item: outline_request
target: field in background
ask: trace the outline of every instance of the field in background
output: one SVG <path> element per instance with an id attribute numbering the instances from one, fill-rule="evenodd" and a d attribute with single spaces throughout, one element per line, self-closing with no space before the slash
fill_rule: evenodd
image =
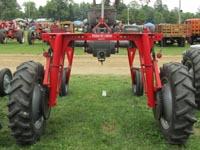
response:
<path id="1" fill-rule="evenodd" d="M 29 45 L 25 36 L 25 43 L 23 44 L 17 44 L 19 43 L 15 40 L 7 40 L 9 41 L 5 44 L 0 44 L 0 54 L 4 53 L 9 54 L 43 54 L 41 53 L 45 50 L 48 50 L 49 45 L 41 41 L 37 40 L 34 41 L 36 42 L 32 45 Z M 162 50 L 163 55 L 181 55 L 185 50 L 189 49 L 189 45 L 187 44 L 186 43 L 186 47 L 177 47 L 177 45 L 170 46 L 161 48 L 158 44 L 155 44 L 155 51 L 158 52 L 161 50 Z M 75 54 L 77 55 L 81 55 L 85 54 L 83 48 L 76 48 L 75 50 Z M 116 55 L 126 55 L 127 53 L 126 49 L 122 49 L 124 48 L 120 49 L 118 54 Z"/>

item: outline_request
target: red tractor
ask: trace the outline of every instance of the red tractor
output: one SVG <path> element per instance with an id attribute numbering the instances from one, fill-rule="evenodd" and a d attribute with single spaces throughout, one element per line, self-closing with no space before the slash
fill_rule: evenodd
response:
<path id="1" fill-rule="evenodd" d="M 44 33 L 48 33 L 49 31 L 47 27 L 43 27 L 41 23 L 33 23 L 35 22 L 31 23 L 31 25 L 29 29 L 27 38 L 29 45 L 35 44 L 34 43 L 34 41 L 37 40 L 35 39 L 42 40 L 42 34 Z"/>
<path id="2" fill-rule="evenodd" d="M 12 21 L 7 21 L 9 22 L 6 22 L 1 25 L 4 28 L 0 29 L 0 43 L 4 44 L 5 43 L 6 43 L 8 38 L 13 39 L 17 39 L 17 40 L 20 44 L 24 43 L 24 30 L 20 29 L 16 26 L 16 23 Z"/>
<path id="3" fill-rule="evenodd" d="M 147 33 L 128 33 L 118 32 L 116 25 L 116 11 L 113 9 L 105 9 L 102 3 L 102 8 L 88 10 L 88 19 L 86 23 L 86 33 L 54 33 L 42 34 L 42 39 L 50 41 L 50 49 L 42 54 L 46 57 L 46 64 L 45 68 L 41 63 L 32 61 L 25 62 L 18 66 L 11 82 L 11 88 L 9 97 L 8 108 L 9 127 L 17 143 L 23 145 L 30 145 L 36 143 L 45 127 L 46 122 L 50 116 L 51 107 L 55 107 L 58 93 L 63 96 L 68 94 L 68 88 L 75 46 L 85 47 L 85 52 L 93 54 L 101 62 L 105 61 L 105 58 L 118 51 L 119 46 L 127 48 L 133 92 L 136 96 L 141 96 L 144 92 L 147 96 L 147 103 L 149 107 L 153 109 L 153 113 L 156 121 L 164 137 L 168 143 L 181 145 L 185 143 L 193 132 L 193 125 L 196 121 L 195 117 L 195 109 L 197 105 L 195 102 L 195 89 L 193 86 L 193 78 L 186 67 L 180 63 L 172 62 L 164 64 L 159 71 L 157 58 L 153 46 L 155 41 L 163 39 L 161 34 Z M 139 54 L 140 64 L 140 68 L 134 68 L 134 61 L 136 50 Z M 68 64 L 65 68 L 64 64 L 66 56 Z"/>

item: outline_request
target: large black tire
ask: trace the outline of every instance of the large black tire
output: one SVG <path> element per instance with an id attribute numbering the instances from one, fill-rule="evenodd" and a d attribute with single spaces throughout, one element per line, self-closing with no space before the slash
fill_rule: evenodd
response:
<path id="1" fill-rule="evenodd" d="M 0 43 L 5 44 L 7 41 L 7 32 L 5 30 L 1 29 L 0 32 Z"/>
<path id="2" fill-rule="evenodd" d="M 24 42 L 24 31 L 23 30 L 19 30 L 17 33 L 17 41 L 21 44 L 25 43 Z"/>
<path id="3" fill-rule="evenodd" d="M 195 89 L 193 88 L 192 81 L 192 77 L 188 72 L 187 68 L 183 65 L 179 63 L 174 63 L 170 63 L 164 64 L 162 68 L 161 69 L 160 74 L 162 85 L 163 86 L 161 92 L 159 105 L 160 103 L 161 105 L 160 109 L 159 107 L 160 114 L 155 117 L 155 118 L 159 116 L 157 119 L 158 124 L 161 131 L 168 143 L 180 145 L 185 143 L 193 132 L 193 125 L 196 121 L 196 118 L 194 117 L 195 113 L 195 108 L 197 107 L 194 100 L 195 94 L 194 96 Z M 157 113 L 155 111 L 154 115 Z M 155 106 L 154 109 L 156 108 Z"/>
<path id="4" fill-rule="evenodd" d="M 188 69 L 191 74 L 192 74 L 193 78 L 193 85 L 196 89 L 195 98 L 196 103 L 198 106 L 199 109 L 200 107 L 200 48 L 191 48 L 188 50 L 183 54 L 183 58 L 182 63 L 186 66 L 187 66 Z"/>
<path id="5" fill-rule="evenodd" d="M 62 78 L 62 82 L 61 83 L 59 95 L 62 96 L 67 96 L 68 94 L 68 90 L 69 86 L 68 88 L 67 74 L 68 68 L 64 68 Z"/>
<path id="6" fill-rule="evenodd" d="M 29 30 L 28 33 L 28 41 L 29 45 L 35 44 L 34 43 L 34 38 L 35 40 L 34 31 L 33 30 Z"/>
<path id="7" fill-rule="evenodd" d="M 10 82 L 12 79 L 12 74 L 10 70 L 11 69 L 5 68 L 1 70 L 0 71 L 0 96 L 4 96 L 8 94 L 10 90 L 11 86 L 10 87 Z"/>
<path id="8" fill-rule="evenodd" d="M 134 73 L 134 80 L 135 80 L 132 86 L 132 90 L 134 95 L 138 96 L 142 96 L 143 94 L 143 83 L 142 76 L 141 72 L 139 68 L 135 68 L 132 70 Z"/>
<path id="9" fill-rule="evenodd" d="M 30 145 L 36 143 L 36 142 L 40 137 L 45 127 L 46 120 L 45 119 L 43 115 L 42 109 L 43 93 L 44 89 L 42 85 L 44 74 L 44 70 L 43 66 L 39 63 L 31 61 L 27 61 L 29 62 L 22 63 L 19 67 L 18 66 L 16 71 L 13 75 L 13 79 L 11 82 L 11 91 L 9 96 L 8 109 L 9 128 L 11 128 L 12 134 L 16 140 L 17 143 L 21 145 Z"/>

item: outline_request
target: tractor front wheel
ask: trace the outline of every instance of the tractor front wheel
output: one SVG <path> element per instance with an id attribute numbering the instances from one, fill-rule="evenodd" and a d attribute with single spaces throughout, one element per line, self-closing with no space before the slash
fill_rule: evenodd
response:
<path id="1" fill-rule="evenodd" d="M 34 38 L 35 40 L 34 31 L 33 30 L 29 30 L 28 33 L 28 41 L 29 45 L 35 44 L 34 43 Z"/>
<path id="2" fill-rule="evenodd" d="M 21 44 L 25 43 L 24 42 L 24 31 L 23 30 L 19 30 L 17 34 L 17 41 Z"/>
<path id="3" fill-rule="evenodd" d="M 143 83 L 142 76 L 141 72 L 139 68 L 133 68 L 132 70 L 134 73 L 134 83 L 132 85 L 132 90 L 134 95 L 138 96 L 142 96 L 143 95 L 143 91 L 144 87 L 143 89 Z"/>
<path id="4" fill-rule="evenodd" d="M 0 71 L 0 96 L 4 96 L 8 94 L 10 90 L 11 86 L 10 87 L 10 82 L 12 78 L 12 74 L 10 70 L 11 69 L 5 68 L 1 70 Z"/>
<path id="5" fill-rule="evenodd" d="M 0 30 L 0 43 L 5 44 L 7 41 L 7 32 L 4 30 Z"/>
<path id="6" fill-rule="evenodd" d="M 21 64 L 13 75 L 13 79 L 11 82 L 11 87 L 8 105 L 8 110 L 9 128 L 11 128 L 12 134 L 16 140 L 17 143 L 21 145 L 30 145 L 36 143 L 38 139 L 39 140 L 42 133 L 45 127 L 46 120 L 44 116 L 43 105 L 42 107 L 45 97 L 46 99 L 44 92 L 46 91 L 44 86 L 42 85 L 44 74 L 44 70 L 43 66 L 39 63 L 31 61 L 29 61 Z"/>
<path id="7" fill-rule="evenodd" d="M 60 87 L 60 91 L 59 95 L 62 96 L 67 96 L 68 94 L 68 85 L 67 76 L 68 68 L 64 68 L 62 78 L 61 86 Z"/>
<path id="8" fill-rule="evenodd" d="M 160 129 L 166 140 L 171 144 L 175 144 L 179 145 L 183 144 L 188 140 L 189 136 L 193 133 L 193 128 L 192 130 L 193 125 L 196 121 L 195 116 L 194 118 L 196 106 L 194 98 L 194 94 L 195 90 L 193 87 L 192 82 L 192 77 L 188 72 L 187 68 L 181 64 L 179 63 L 174 63 L 170 63 L 164 64 L 162 68 L 161 69 L 160 74 L 162 85 L 163 86 L 160 92 L 158 91 L 156 98 L 157 104 L 157 108 L 155 105 L 154 110 L 154 115 L 158 123 Z"/>

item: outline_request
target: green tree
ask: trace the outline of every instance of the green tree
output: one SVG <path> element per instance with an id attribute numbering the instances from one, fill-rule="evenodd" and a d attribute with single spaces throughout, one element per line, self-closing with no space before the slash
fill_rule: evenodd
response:
<path id="1" fill-rule="evenodd" d="M 154 4 L 154 8 L 156 11 L 160 11 L 164 10 L 162 2 L 162 0 L 156 0 Z"/>
<path id="2" fill-rule="evenodd" d="M 146 17 L 146 22 L 155 22 L 153 20 L 155 19 L 154 14 L 154 12 L 156 12 L 153 8 L 148 6 L 148 5 L 145 6 L 141 9 L 145 12 L 147 19 Z"/>
<path id="3" fill-rule="evenodd" d="M 28 18 L 36 19 L 37 18 L 38 10 L 37 10 L 35 2 L 30 1 L 28 2 L 24 2 L 23 5 L 25 9 L 25 16 Z"/>
<path id="4" fill-rule="evenodd" d="M 1 0 L 0 3 L 0 13 L 1 11 L 0 16 L 0 20 L 11 20 L 17 17 L 18 17 L 18 16 L 20 13 L 21 8 L 20 7 L 18 3 L 17 4 L 16 0 Z"/>
<path id="5" fill-rule="evenodd" d="M 69 9 L 69 15 L 68 20 L 73 21 L 75 17 L 74 14 L 74 8 L 72 4 L 70 3 L 68 7 L 69 7 L 68 11 Z"/>
<path id="6" fill-rule="evenodd" d="M 136 9 L 140 9 L 142 7 L 136 0 L 132 0 L 134 1 L 131 1 L 128 5 L 129 8 Z"/>
<path id="7" fill-rule="evenodd" d="M 136 15 L 135 16 L 137 25 L 138 24 L 143 24 L 147 21 L 147 17 L 144 10 L 142 9 L 138 10 L 136 10 Z"/>
<path id="8" fill-rule="evenodd" d="M 154 14 L 153 21 L 155 24 L 164 23 L 165 21 L 162 13 L 160 12 L 155 11 Z"/>

